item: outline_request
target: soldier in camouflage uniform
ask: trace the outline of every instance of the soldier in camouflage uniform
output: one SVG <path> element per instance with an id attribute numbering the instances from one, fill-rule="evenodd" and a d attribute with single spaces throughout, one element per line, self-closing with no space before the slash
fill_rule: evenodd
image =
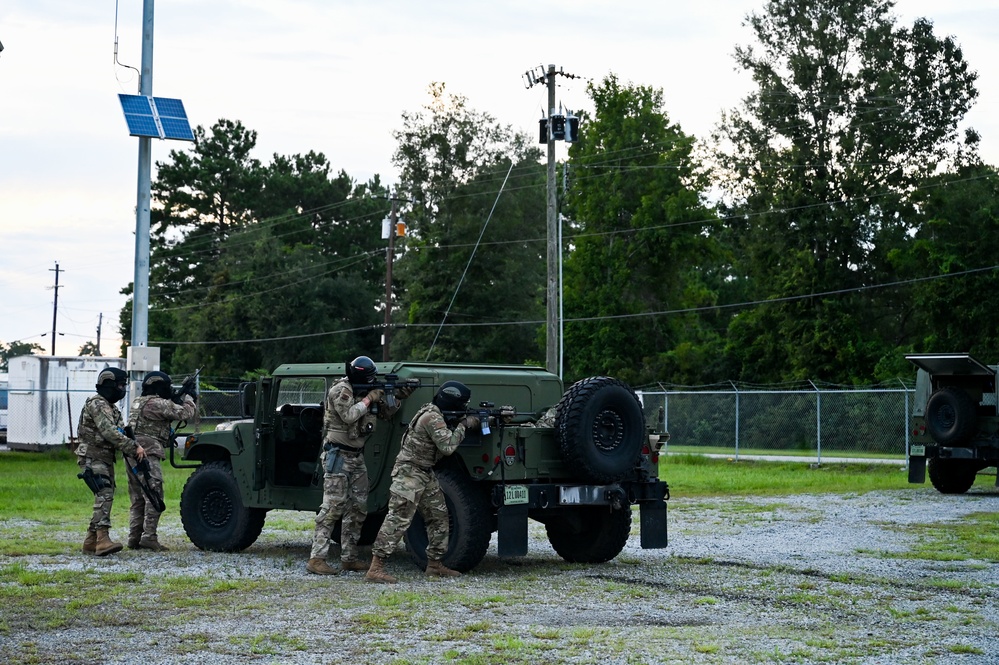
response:
<path id="1" fill-rule="evenodd" d="M 388 404 L 381 389 L 364 389 L 365 385 L 375 382 L 377 370 L 373 361 L 367 356 L 358 356 L 347 367 L 346 375 L 330 388 L 325 400 L 323 433 L 324 449 L 319 460 L 325 470 L 323 502 L 317 515 L 312 547 L 306 571 L 313 574 L 334 575 L 338 573 L 326 561 L 330 546 L 330 537 L 336 522 L 341 520 L 341 571 L 367 571 L 368 563 L 358 559 L 357 543 L 367 514 L 369 483 L 363 452 L 364 443 L 373 432 L 377 419 L 388 420 L 402 405 L 397 401 Z M 411 394 L 409 386 L 399 386 L 399 397 L 404 398 Z"/>
<path id="2" fill-rule="evenodd" d="M 451 431 L 444 418 L 443 411 L 464 411 L 470 398 L 470 389 L 456 381 L 446 381 L 440 388 L 431 402 L 425 405 L 414 415 L 403 437 L 400 451 L 393 466 L 387 515 L 373 544 L 371 566 L 365 577 L 367 581 L 394 583 L 398 580 L 384 571 L 384 561 L 398 545 L 418 510 L 425 519 L 428 538 L 426 574 L 444 577 L 460 576 L 459 572 L 447 568 L 441 561 L 448 549 L 449 521 L 445 498 L 433 470 L 434 465 L 442 458 L 453 453 L 464 438 L 466 430 L 479 427 L 479 418 L 467 415 Z"/>
<path id="3" fill-rule="evenodd" d="M 116 450 L 140 460 L 145 456 L 145 449 L 123 433 L 124 423 L 119 409 L 114 405 L 126 395 L 127 373 L 119 368 L 106 368 L 98 374 L 96 388 L 98 394 L 88 398 L 83 407 L 78 426 L 79 443 L 75 450 L 81 472 L 78 477 L 82 477 L 94 493 L 93 513 L 83 547 L 83 553 L 104 556 L 120 551 L 123 544 L 112 541 L 109 535 L 110 521 L 115 488 L 114 467 Z"/>
<path id="4" fill-rule="evenodd" d="M 153 494 L 163 498 L 163 479 L 161 462 L 165 457 L 165 447 L 173 445 L 172 420 L 190 420 L 196 414 L 196 405 L 193 396 L 186 392 L 173 395 L 171 376 L 163 372 L 153 371 L 146 375 L 141 385 L 141 395 L 132 402 L 129 415 L 129 423 L 136 437 L 136 441 L 145 449 L 149 467 L 148 488 Z M 127 544 L 130 549 L 145 549 L 160 551 L 169 549 L 158 541 L 157 529 L 161 514 L 155 505 L 146 497 L 136 474 L 128 473 L 130 504 L 129 536 Z"/>

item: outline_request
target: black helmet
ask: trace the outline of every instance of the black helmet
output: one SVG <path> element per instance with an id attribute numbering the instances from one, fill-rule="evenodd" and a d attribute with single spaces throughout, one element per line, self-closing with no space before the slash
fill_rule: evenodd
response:
<path id="1" fill-rule="evenodd" d="M 462 383 L 455 381 L 447 381 L 441 385 L 433 399 L 433 403 L 443 411 L 457 411 L 465 409 L 471 395 L 470 389 Z"/>
<path id="2" fill-rule="evenodd" d="M 373 361 L 368 356 L 357 356 L 347 367 L 347 376 L 352 384 L 365 384 L 374 382 L 377 374 L 377 369 Z"/>
<path id="3" fill-rule="evenodd" d="M 97 393 L 112 403 L 118 402 L 125 396 L 128 378 L 127 372 L 118 368 L 110 367 L 106 367 L 98 374 L 96 386 Z"/>
<path id="4" fill-rule="evenodd" d="M 172 399 L 172 381 L 169 375 L 160 371 L 152 371 L 145 376 L 141 385 L 141 396 L 155 395 L 167 399 Z"/>

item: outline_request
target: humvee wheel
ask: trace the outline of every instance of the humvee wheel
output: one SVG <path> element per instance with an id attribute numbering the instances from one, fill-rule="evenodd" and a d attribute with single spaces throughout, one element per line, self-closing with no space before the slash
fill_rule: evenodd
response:
<path id="1" fill-rule="evenodd" d="M 929 477 L 933 487 L 943 494 L 962 494 L 967 492 L 974 483 L 977 472 L 976 468 L 970 460 L 932 458 L 928 460 L 929 466 Z"/>
<path id="2" fill-rule="evenodd" d="M 944 445 L 956 445 L 965 441 L 973 434 L 977 426 L 976 421 L 977 417 L 975 404 L 970 396 L 962 389 L 952 386 L 945 386 L 932 394 L 926 403 L 925 416 L 927 431 L 937 443 Z"/>
<path id="3" fill-rule="evenodd" d="M 243 505 L 236 481 L 229 462 L 216 461 L 201 465 L 187 480 L 182 492 L 180 507 L 181 520 L 186 533 L 194 545 L 200 549 L 210 551 L 233 552 L 240 551 L 251 545 L 261 533 L 267 511 L 257 508 L 247 508 Z"/>
<path id="4" fill-rule="evenodd" d="M 624 382 L 608 377 L 591 377 L 577 382 L 568 389 L 558 403 L 555 425 L 555 432 L 564 460 L 573 468 L 578 469 L 583 479 L 597 483 L 611 483 L 623 479 L 638 463 L 645 436 L 644 416 L 637 396 Z"/>
<path id="5" fill-rule="evenodd" d="M 556 553 L 568 563 L 603 563 L 611 560 L 621 552 L 627 542 L 631 526 L 631 507 L 611 511 L 606 507 L 587 506 L 574 509 L 571 517 L 547 521 L 546 530 L 549 541 Z"/>
<path id="6" fill-rule="evenodd" d="M 444 565 L 460 572 L 467 572 L 480 563 L 488 548 L 491 536 L 492 508 L 488 495 L 461 470 L 447 468 L 436 470 L 437 478 L 445 497 L 449 518 L 449 539 L 447 552 L 443 559 Z M 406 534 L 406 543 L 414 559 L 421 568 L 425 568 L 427 563 L 426 550 L 428 543 L 425 520 L 418 511 Z"/>

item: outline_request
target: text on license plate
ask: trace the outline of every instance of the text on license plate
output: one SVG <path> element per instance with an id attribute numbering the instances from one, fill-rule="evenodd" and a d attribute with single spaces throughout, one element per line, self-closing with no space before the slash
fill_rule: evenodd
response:
<path id="1" fill-rule="evenodd" d="M 528 490 L 526 486 L 522 485 L 505 485 L 504 504 L 507 505 L 511 505 L 524 504 L 528 503 Z"/>

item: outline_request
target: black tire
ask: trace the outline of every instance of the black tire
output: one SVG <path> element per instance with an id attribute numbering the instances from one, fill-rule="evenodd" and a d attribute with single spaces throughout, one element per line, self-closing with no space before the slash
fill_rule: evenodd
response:
<path id="1" fill-rule="evenodd" d="M 976 466 L 971 460 L 931 458 L 928 462 L 929 468 L 929 477 L 933 487 L 943 494 L 962 494 L 967 492 L 974 483 L 977 472 Z"/>
<path id="2" fill-rule="evenodd" d="M 976 406 L 971 397 L 962 389 L 952 386 L 946 386 L 934 392 L 926 403 L 925 416 L 927 430 L 936 443 L 943 445 L 957 445 L 964 442 L 974 434 L 977 426 Z"/>
<path id="3" fill-rule="evenodd" d="M 619 481 L 628 475 L 638 463 L 646 433 L 642 409 L 637 397 L 627 384 L 609 377 L 591 377 L 577 382 L 568 389 L 559 402 L 555 424 L 555 433 L 564 460 L 583 480 L 598 483 L 610 483 Z"/>
<path id="4" fill-rule="evenodd" d="M 255 542 L 262 530 L 267 510 L 256 508 L 247 508 L 243 504 L 235 477 L 228 462 L 215 461 L 201 465 L 187 480 L 183 489 L 180 504 L 180 515 L 185 532 L 194 545 L 200 549 L 209 551 L 234 552 L 243 550 Z"/>
<path id="5" fill-rule="evenodd" d="M 435 471 L 445 497 L 449 518 L 449 540 L 447 552 L 443 559 L 444 566 L 460 572 L 467 572 L 480 563 L 488 548 L 491 536 L 492 506 L 488 496 L 482 487 L 471 480 L 463 470 L 448 468 Z M 415 561 L 422 569 L 427 565 L 426 549 L 428 544 L 425 521 L 418 511 L 406 534 L 406 543 Z"/>
<path id="6" fill-rule="evenodd" d="M 549 541 L 556 553 L 568 563 L 605 563 L 618 555 L 627 543 L 631 526 L 631 507 L 615 510 L 604 507 L 582 507 L 574 509 L 570 518 L 550 520 L 546 525 L 546 530 Z"/>

